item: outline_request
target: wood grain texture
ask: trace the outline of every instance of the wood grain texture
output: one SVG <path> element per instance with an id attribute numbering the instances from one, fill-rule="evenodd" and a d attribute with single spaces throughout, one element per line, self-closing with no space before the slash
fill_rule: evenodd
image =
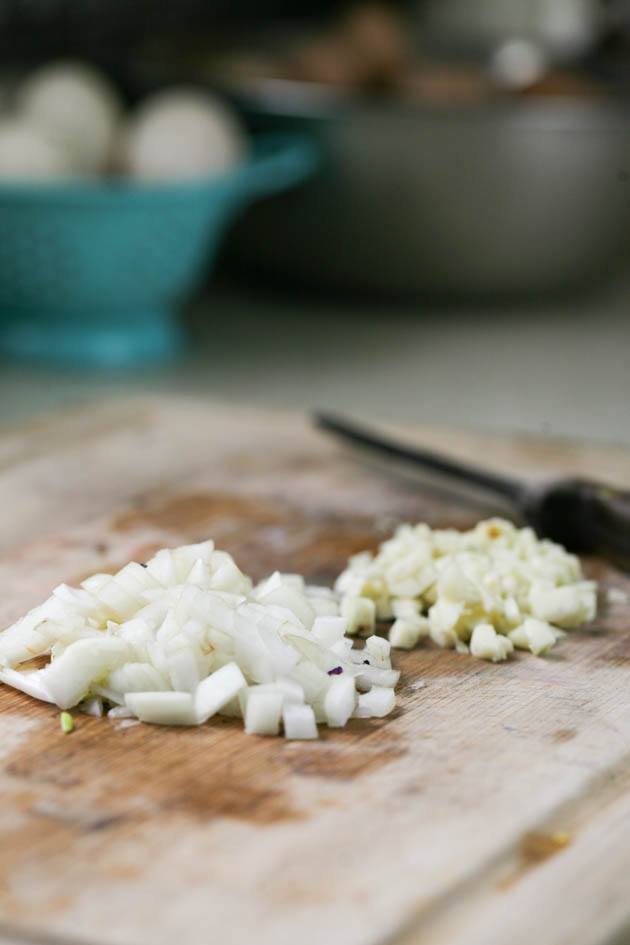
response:
<path id="1" fill-rule="evenodd" d="M 407 945 L 482 945 L 505 942 L 586 945 L 620 941 L 630 917 L 630 606 L 604 604 L 595 629 L 574 634 L 546 660 L 522 655 L 498 667 L 429 647 L 396 657 L 403 674 L 396 713 L 387 720 L 358 721 L 311 744 L 247 737 L 235 722 L 220 719 L 198 730 L 170 730 L 80 717 L 71 736 L 60 733 L 57 711 L 2 688 L 0 698 L 0 942 L 68 942 L 104 945 L 229 942 L 367 945 L 386 941 Z M 329 580 L 354 550 L 375 544 L 403 518 L 466 526 L 478 518 L 479 508 L 364 469 L 296 417 L 160 400 L 123 403 L 8 435 L 0 444 L 0 489 L 4 512 L 0 564 L 2 626 L 44 597 L 56 583 L 147 556 L 157 547 L 212 536 L 258 578 L 274 568 L 300 570 L 316 581 Z M 543 476 L 573 469 L 626 485 L 630 479 L 630 454 L 561 444 L 420 430 L 420 441 L 524 475 Z M 596 560 L 586 565 L 607 586 L 630 589 L 629 580 Z"/>

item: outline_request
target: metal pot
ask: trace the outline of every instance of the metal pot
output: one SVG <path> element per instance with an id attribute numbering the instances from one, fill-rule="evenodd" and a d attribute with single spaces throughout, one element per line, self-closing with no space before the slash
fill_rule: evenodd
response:
<path id="1" fill-rule="evenodd" d="M 630 116 L 620 108 L 604 103 L 530 100 L 507 104 L 484 104 L 463 108 L 419 108 L 373 102 L 324 103 L 295 96 L 291 105 L 277 97 L 248 105 L 258 124 L 311 131 L 323 151 L 323 165 L 316 178 L 295 191 L 260 203 L 239 223 L 230 240 L 232 258 L 258 272 L 321 287 L 457 295 L 523 294 L 564 289 L 596 279 L 627 258 L 630 229 Z"/>

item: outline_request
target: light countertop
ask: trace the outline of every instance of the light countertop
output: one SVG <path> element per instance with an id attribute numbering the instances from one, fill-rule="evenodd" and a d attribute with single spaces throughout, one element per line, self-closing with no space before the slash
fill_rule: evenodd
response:
<path id="1" fill-rule="evenodd" d="M 630 283 L 613 285 L 589 297 L 513 307 L 444 307 L 424 302 L 333 302 L 226 285 L 207 294 L 190 313 L 196 341 L 187 355 L 169 365 L 118 374 L 60 370 L 0 362 L 0 417 L 3 424 L 18 422 L 53 408 L 131 392 L 176 392 L 210 397 L 214 400 L 306 409 L 316 406 L 334 408 L 367 418 L 502 431 L 539 432 L 630 445 Z"/>

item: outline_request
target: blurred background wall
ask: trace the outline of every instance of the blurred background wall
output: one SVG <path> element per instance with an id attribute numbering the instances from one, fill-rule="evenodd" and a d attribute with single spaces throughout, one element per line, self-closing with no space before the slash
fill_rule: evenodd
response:
<path id="1" fill-rule="evenodd" d="M 630 7 L 622 0 L 429 0 L 290 3 L 286 0 L 181 0 L 176 4 L 132 0 L 1 0 L 0 9 L 1 82 L 0 175 L 0 401 L 5 424 L 64 403 L 135 391 L 178 392 L 304 409 L 319 405 L 394 420 L 552 433 L 630 442 L 626 405 L 630 389 L 630 111 Z M 103 163 L 88 170 L 70 161 L 60 169 L 32 151 L 32 129 L 56 149 L 55 122 L 73 112 L 84 144 L 99 132 L 89 105 L 80 123 L 73 81 L 51 92 L 58 61 L 86 64 L 106 83 L 116 119 Z M 164 91 L 184 88 L 202 104 L 189 124 L 176 109 L 140 154 L 148 113 Z M 240 143 L 227 163 L 217 163 L 228 126 Z"/>

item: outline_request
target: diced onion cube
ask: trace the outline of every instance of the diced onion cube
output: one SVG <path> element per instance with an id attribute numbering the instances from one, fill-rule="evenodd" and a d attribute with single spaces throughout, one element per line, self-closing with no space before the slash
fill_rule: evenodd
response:
<path id="1" fill-rule="evenodd" d="M 15 689 L 19 690 L 32 697 L 44 702 L 53 703 L 54 699 L 42 679 L 42 670 L 38 670 L 30 672 L 22 672 L 9 668 L 0 669 L 0 682 L 10 686 Z"/>
<path id="2" fill-rule="evenodd" d="M 270 692 L 281 695 L 283 704 L 304 704 L 304 690 L 296 681 L 287 678 L 279 677 L 273 683 L 263 684 L 251 687 L 241 691 L 240 696 L 246 706 L 249 695 L 255 692 Z"/>
<path id="3" fill-rule="evenodd" d="M 237 695 L 242 688 L 246 686 L 246 681 L 237 663 L 231 662 L 214 672 L 199 684 L 194 695 L 194 706 L 196 717 L 199 723 L 204 723 Z"/>
<path id="4" fill-rule="evenodd" d="M 299 591 L 304 591 L 305 587 L 305 581 L 302 575 L 295 573 L 280 573 L 280 577 L 283 584 L 287 585 Z"/>
<path id="5" fill-rule="evenodd" d="M 207 587 L 210 582 L 210 574 L 208 564 L 201 559 L 197 559 L 195 563 L 186 578 L 186 583 L 192 585 L 203 587 Z"/>
<path id="6" fill-rule="evenodd" d="M 148 570 L 135 562 L 130 562 L 121 569 L 115 576 L 116 581 L 126 591 L 130 594 L 137 597 L 149 589 L 155 589 L 159 587 L 158 583 Z M 93 592 L 97 592 L 106 585 L 109 581 L 102 581 L 94 586 Z M 84 586 L 89 590 L 88 582 L 84 582 Z"/>
<path id="7" fill-rule="evenodd" d="M 178 649 L 168 657 L 168 671 L 171 684 L 174 690 L 195 692 L 200 682 L 199 664 L 192 649 L 188 647 Z"/>
<path id="8" fill-rule="evenodd" d="M 245 730 L 248 734 L 267 735 L 278 735 L 283 705 L 283 693 L 270 691 L 257 691 L 253 689 L 248 693 L 245 716 Z"/>
<path id="9" fill-rule="evenodd" d="M 334 680 L 326 694 L 324 702 L 325 719 L 329 727 L 344 727 L 355 709 L 357 699 L 354 678 L 347 676 L 343 676 Z"/>
<path id="10" fill-rule="evenodd" d="M 250 582 L 236 565 L 234 561 L 230 561 L 217 570 L 212 576 L 210 580 L 210 587 L 215 590 L 238 593 L 249 590 Z"/>
<path id="11" fill-rule="evenodd" d="M 310 703 L 317 701 L 325 692 L 330 684 L 330 677 L 323 671 L 313 664 L 303 660 L 295 668 L 291 674 L 291 678 L 301 686 L 304 693 L 305 700 Z"/>
<path id="12" fill-rule="evenodd" d="M 374 686 L 388 688 L 393 688 L 398 682 L 400 675 L 399 671 L 391 669 L 383 669 L 369 665 L 362 665 L 359 672 L 356 677 L 357 689 L 366 690 Z"/>
<path id="13" fill-rule="evenodd" d="M 311 629 L 315 618 L 315 614 L 306 597 L 300 591 L 289 585 L 281 585 L 270 590 L 266 589 L 258 596 L 258 600 L 262 603 L 273 604 L 284 607 L 293 612 L 307 629 Z"/>
<path id="14" fill-rule="evenodd" d="M 103 680 L 115 669 L 131 659 L 132 652 L 129 646 L 124 640 L 114 637 L 79 639 L 66 648 L 63 654 L 42 671 L 42 682 L 60 709 L 72 708 L 85 697 L 93 683 Z"/>
<path id="15" fill-rule="evenodd" d="M 194 725 L 198 724 L 194 709 L 193 698 L 190 693 L 167 691 L 158 691 L 160 692 L 128 693 L 125 698 L 125 704 L 137 718 L 146 723 L 169 725 Z"/>
<path id="16" fill-rule="evenodd" d="M 347 620 L 343 617 L 331 616 L 318 616 L 313 623 L 312 634 L 315 640 L 322 645 L 326 647 L 330 647 L 339 640 L 343 638 L 346 631 Z"/>
<path id="17" fill-rule="evenodd" d="M 148 663 L 129 662 L 110 673 L 108 681 L 109 685 L 115 692 L 124 693 L 138 691 L 153 691 L 168 690 L 168 684 L 155 667 Z"/>
<path id="18" fill-rule="evenodd" d="M 358 704 L 354 714 L 357 718 L 385 717 L 395 708 L 395 698 L 394 689 L 375 686 L 369 692 L 359 695 Z"/>
<path id="19" fill-rule="evenodd" d="M 79 709 L 86 715 L 98 718 L 102 717 L 104 712 L 102 699 L 98 697 L 93 697 L 79 704 Z"/>
<path id="20" fill-rule="evenodd" d="M 128 718 L 133 717 L 133 713 L 128 706 L 119 706 L 117 705 L 109 710 L 107 713 L 107 717 L 112 719 L 123 718 Z"/>
<path id="21" fill-rule="evenodd" d="M 343 659 L 349 658 L 353 648 L 353 643 L 351 639 L 345 637 L 330 647 L 331 652 L 335 653 Z"/>
<path id="22" fill-rule="evenodd" d="M 94 595 L 115 615 L 117 619 L 124 620 L 128 619 L 135 615 L 140 607 L 141 603 L 141 598 L 129 593 L 115 578 L 111 578 L 109 582 L 101 587 Z"/>
<path id="23" fill-rule="evenodd" d="M 309 595 L 308 598 L 309 603 L 314 612 L 317 617 L 334 617 L 338 616 L 339 610 L 336 600 L 332 598 L 321 596 L 313 596 Z"/>
<path id="24" fill-rule="evenodd" d="M 391 652 L 391 643 L 382 637 L 373 635 L 367 639 L 365 646 L 365 651 L 368 655 L 372 665 L 385 669 L 391 669 L 390 650 Z"/>
<path id="25" fill-rule="evenodd" d="M 292 704 L 284 707 L 282 715 L 285 738 L 297 740 L 316 739 L 318 735 L 315 715 L 313 709 L 307 705 L 300 705 Z"/>

